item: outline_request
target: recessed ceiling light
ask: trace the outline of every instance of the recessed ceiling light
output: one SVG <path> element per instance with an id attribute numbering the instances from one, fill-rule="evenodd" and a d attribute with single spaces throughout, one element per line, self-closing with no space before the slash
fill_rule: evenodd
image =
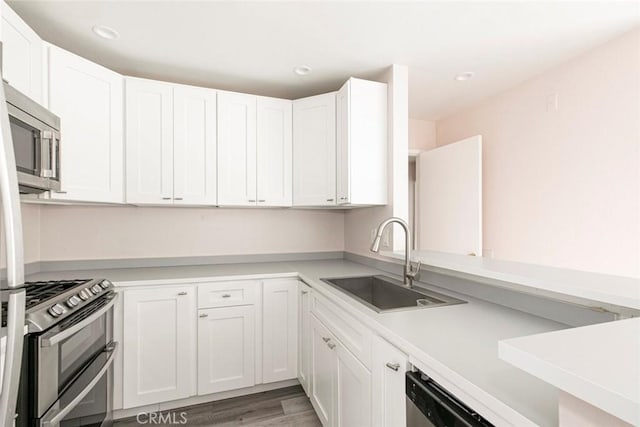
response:
<path id="1" fill-rule="evenodd" d="M 463 72 L 456 75 L 455 78 L 456 81 L 465 81 L 469 80 L 474 77 L 475 73 L 470 71 L 466 71 L 468 72 Z"/>
<path id="2" fill-rule="evenodd" d="M 114 29 L 107 26 L 99 25 L 95 25 L 92 29 L 95 34 L 100 37 L 106 39 L 111 40 L 116 39 L 120 37 L 119 33 L 115 30 Z"/>
<path id="3" fill-rule="evenodd" d="M 293 70 L 294 73 L 300 76 L 304 76 L 308 75 L 312 72 L 312 68 L 310 66 L 304 65 L 299 65 L 301 66 L 296 66 Z"/>

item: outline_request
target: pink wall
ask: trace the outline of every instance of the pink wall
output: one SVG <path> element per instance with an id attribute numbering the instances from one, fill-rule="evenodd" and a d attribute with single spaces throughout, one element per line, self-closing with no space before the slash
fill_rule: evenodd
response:
<path id="1" fill-rule="evenodd" d="M 339 211 L 277 209 L 230 209 L 196 208 L 81 206 L 62 206 L 49 205 L 40 207 L 40 256 L 42 261 L 59 260 L 176 257 L 336 251 L 344 250 L 344 214 Z M 35 221 L 24 222 L 26 227 Z"/>
<path id="2" fill-rule="evenodd" d="M 496 258 L 630 276 L 640 276 L 640 30 L 635 30 L 474 107 L 445 118 L 437 123 L 437 144 L 442 145 L 477 134 L 483 134 L 483 158 L 484 248 L 493 250 Z M 478 78 L 464 84 L 482 84 L 482 76 Z M 556 110 L 553 101 L 556 94 L 558 101 Z"/>
<path id="3" fill-rule="evenodd" d="M 21 206 L 21 212 L 23 228 L 24 259 L 26 263 L 36 262 L 40 260 L 40 207 L 37 205 L 23 203 Z M 6 248 L 4 240 L 4 230 L 0 228 L 0 236 L 3 236 L 0 240 L 0 268 L 6 268 Z M 1 223 L 1 211 L 0 213 L 0 225 Z"/>
<path id="4" fill-rule="evenodd" d="M 409 118 L 408 135 L 408 139 L 409 149 L 414 149 L 426 151 L 436 147 L 436 122 L 432 121 L 428 121 Z"/>

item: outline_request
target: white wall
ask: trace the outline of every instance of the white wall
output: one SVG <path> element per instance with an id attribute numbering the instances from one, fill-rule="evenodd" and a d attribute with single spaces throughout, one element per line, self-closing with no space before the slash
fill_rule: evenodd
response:
<path id="1" fill-rule="evenodd" d="M 202 256 L 334 251 L 342 251 L 344 247 L 344 213 L 337 211 L 277 209 L 231 209 L 197 208 L 79 206 L 63 206 L 47 205 L 40 207 L 40 256 L 43 261 L 64 260 Z"/>
<path id="2" fill-rule="evenodd" d="M 640 276 L 640 29 L 588 52 L 476 106 L 439 121 L 437 125 L 437 144 L 443 145 L 477 134 L 483 135 L 483 214 L 484 248 L 493 250 L 495 258 L 629 276 Z M 481 77 L 464 84 L 482 84 Z M 557 111 L 553 106 L 556 93 L 558 98 Z"/>

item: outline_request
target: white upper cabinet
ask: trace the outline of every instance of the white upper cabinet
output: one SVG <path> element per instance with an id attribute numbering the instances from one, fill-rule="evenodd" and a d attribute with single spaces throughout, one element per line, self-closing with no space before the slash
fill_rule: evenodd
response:
<path id="1" fill-rule="evenodd" d="M 62 138 L 60 154 L 61 160 L 61 192 L 51 192 L 52 199 L 98 202 L 119 203 L 124 202 L 123 195 L 124 160 L 123 155 L 123 77 L 112 71 L 54 46 L 49 46 L 49 108 L 61 118 Z"/>
<path id="2" fill-rule="evenodd" d="M 128 203 L 172 204 L 173 200 L 173 89 L 172 84 L 148 80 L 133 78 L 126 78 L 126 199 Z"/>
<path id="3" fill-rule="evenodd" d="M 336 93 L 330 93 L 297 100 L 293 101 L 293 205 L 298 206 L 334 206 L 336 202 Z"/>
<path id="4" fill-rule="evenodd" d="M 218 97 L 218 126 L 217 130 L 218 140 L 218 204 L 225 206 L 240 206 L 255 205 L 257 201 L 256 172 L 256 96 L 229 92 L 219 92 Z"/>
<path id="5" fill-rule="evenodd" d="M 257 202 L 259 206 L 292 206 L 292 101 L 272 98 L 258 97 L 257 102 Z"/>
<path id="6" fill-rule="evenodd" d="M 126 162 L 127 202 L 143 204 L 216 205 L 216 91 L 208 89 L 133 78 L 126 78 Z"/>
<path id="7" fill-rule="evenodd" d="M 1 27 L 2 51 L 2 59 L 3 77 L 12 86 L 39 103 L 44 104 L 44 97 L 43 83 L 45 76 L 43 64 L 44 44 L 40 38 L 4 1 L 0 1 L 0 10 L 2 17 Z"/>
<path id="8" fill-rule="evenodd" d="M 343 85 L 337 95 L 337 203 L 341 205 L 383 205 L 387 203 L 387 152 L 388 148 L 387 119 L 387 84 L 352 78 Z"/>
<path id="9" fill-rule="evenodd" d="M 216 205 L 216 94 L 213 90 L 187 86 L 177 85 L 174 88 L 174 118 L 173 181 L 174 185 L 173 196 L 175 204 L 204 205 Z"/>

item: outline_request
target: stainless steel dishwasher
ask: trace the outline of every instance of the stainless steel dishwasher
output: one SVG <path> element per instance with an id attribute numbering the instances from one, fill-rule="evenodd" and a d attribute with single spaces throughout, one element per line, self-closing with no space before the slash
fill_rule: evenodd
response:
<path id="1" fill-rule="evenodd" d="M 407 427 L 487 427 L 494 426 L 422 372 L 406 372 L 406 394 L 407 416 Z"/>

